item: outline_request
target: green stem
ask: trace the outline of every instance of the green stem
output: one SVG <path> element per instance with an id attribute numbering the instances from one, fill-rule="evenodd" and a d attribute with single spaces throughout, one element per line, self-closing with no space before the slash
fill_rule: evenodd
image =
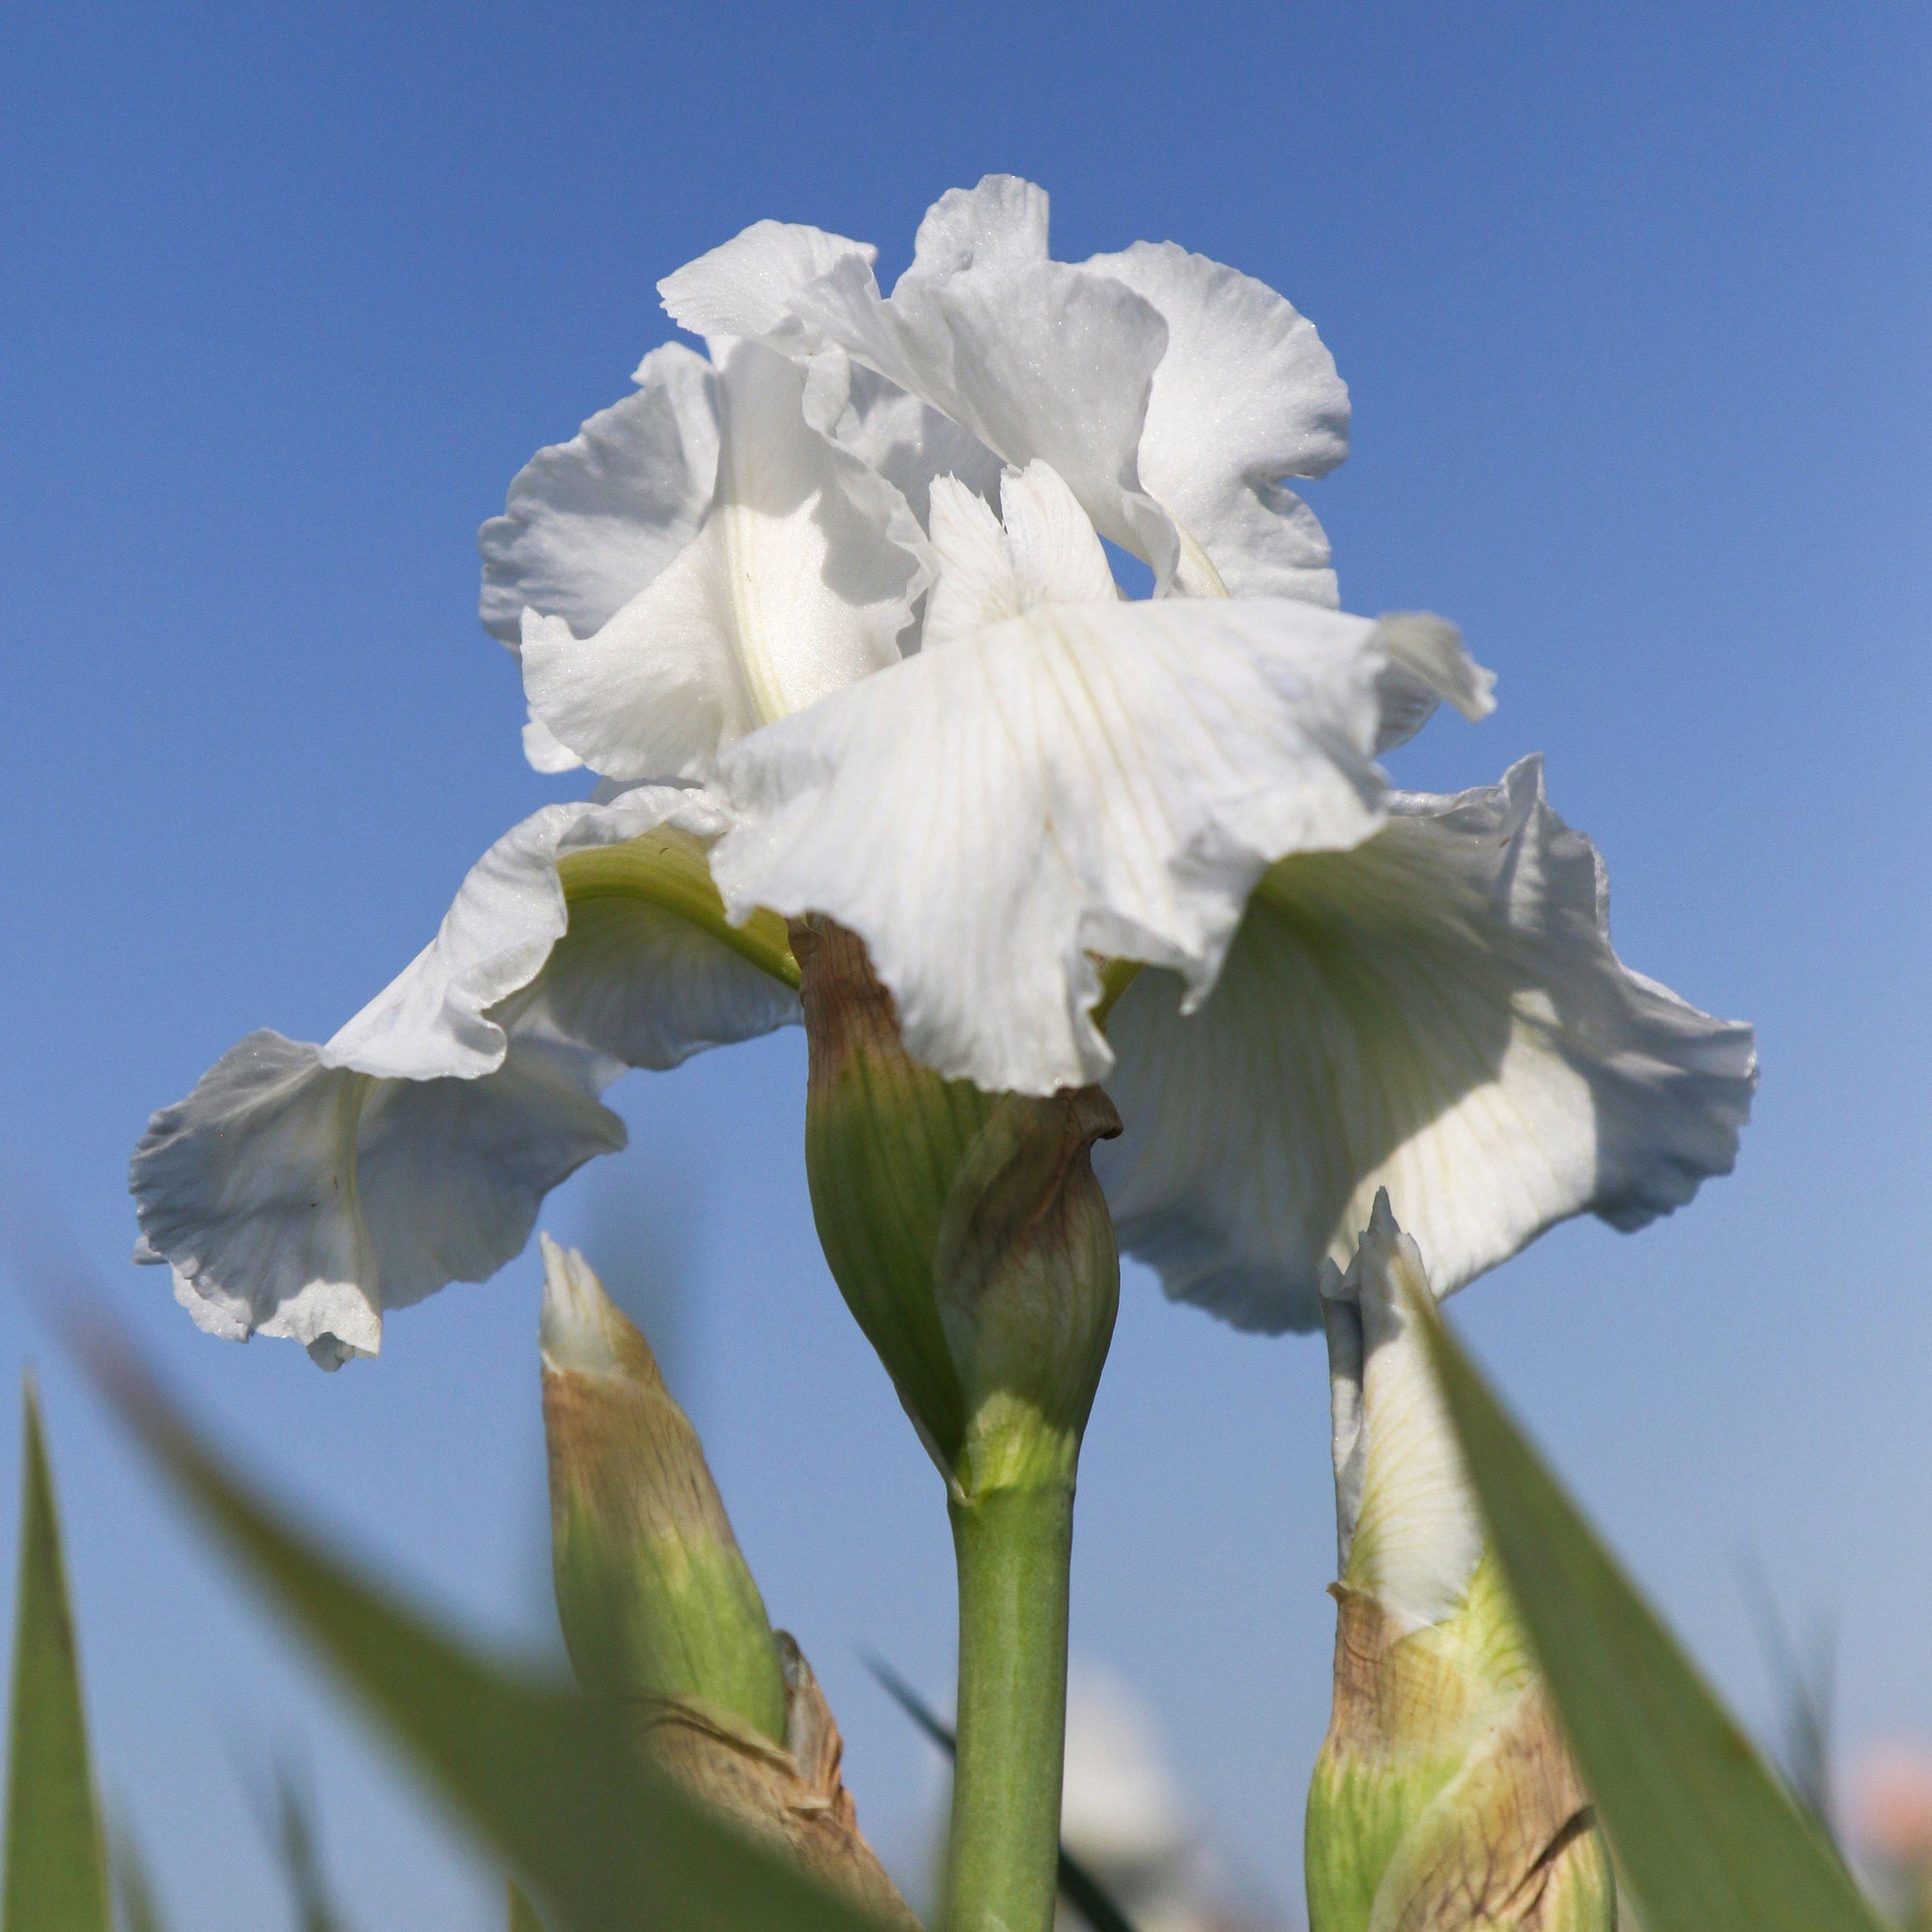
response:
<path id="1" fill-rule="evenodd" d="M 957 1736 L 945 1923 L 949 1932 L 1050 1932 L 1055 1909 L 1066 1687 L 1068 1589 L 1074 1485 L 1068 1474 L 976 1494 L 954 1493 L 951 1505 L 959 1586 L 959 1654 Z"/>

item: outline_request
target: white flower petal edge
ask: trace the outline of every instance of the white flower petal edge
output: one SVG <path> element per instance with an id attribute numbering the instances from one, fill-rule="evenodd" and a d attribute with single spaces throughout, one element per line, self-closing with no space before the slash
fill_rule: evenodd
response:
<path id="1" fill-rule="evenodd" d="M 1175 980 L 1144 972 L 1113 1008 L 1107 1033 L 1119 1062 L 1109 1085 L 1126 1131 L 1094 1157 L 1125 1248 L 1158 1268 L 1169 1295 L 1197 1302 L 1243 1328 L 1312 1328 L 1322 1264 L 1345 1262 L 1380 1188 L 1428 1256 L 1437 1293 L 1449 1293 L 1515 1253 L 1552 1223 L 1587 1210 L 1631 1230 L 1687 1202 L 1704 1179 L 1730 1171 L 1756 1077 L 1751 1029 L 1707 1016 L 1619 961 L 1608 939 L 1606 873 L 1596 848 L 1547 805 L 1538 758 L 1516 764 L 1500 784 L 1448 797 L 1395 794 L 1382 830 L 1346 854 L 1297 856 L 1271 869 L 1256 894 L 1211 997 L 1187 1016 Z"/>
<path id="2" fill-rule="evenodd" d="M 1324 475 L 1349 454 L 1349 394 L 1313 325 L 1265 284 L 1172 243 L 1139 242 L 1122 252 L 1091 257 L 1082 268 L 1123 283 L 1150 302 L 1166 324 L 1169 344 L 1155 373 L 1138 453 L 1139 480 L 1176 521 L 1181 544 L 1177 587 L 1189 594 L 1293 597 L 1331 607 L 1338 603 L 1330 548 L 1318 520 L 1279 479 Z"/>
<path id="3" fill-rule="evenodd" d="M 591 637 L 580 638 L 563 618 L 526 611 L 523 634 L 525 683 L 533 717 L 596 772 L 618 780 L 704 778 L 720 750 L 758 725 L 813 703 L 830 691 L 899 660 L 898 638 L 928 580 L 924 536 L 893 485 L 806 422 L 802 367 L 753 342 L 724 348 L 716 385 L 720 431 L 715 499 L 695 538 Z"/>
<path id="4" fill-rule="evenodd" d="M 1482 1524 L 1412 1309 L 1411 1297 L 1430 1295 L 1430 1284 L 1418 1246 L 1396 1223 L 1386 1193 L 1379 1193 L 1346 1277 L 1327 1264 L 1321 1289 L 1321 1312 L 1328 1338 L 1340 1573 L 1349 1587 L 1372 1595 L 1405 1634 L 1438 1623 L 1461 1605 L 1482 1555 Z"/>
<path id="5" fill-rule="evenodd" d="M 750 1037 L 796 1018 L 795 997 L 727 945 L 665 909 L 618 895 L 594 895 L 567 907 L 559 862 L 649 835 L 702 842 L 720 827 L 717 807 L 697 793 L 644 787 L 607 803 L 550 806 L 507 834 L 470 872 L 432 946 L 324 1047 L 259 1031 L 229 1051 L 181 1103 L 157 1112 L 134 1155 L 130 1178 L 143 1236 L 136 1259 L 172 1264 L 177 1296 L 206 1330 L 239 1340 L 256 1332 L 298 1339 L 324 1367 L 379 1350 L 383 1311 L 418 1300 L 454 1279 L 482 1280 L 524 1247 L 543 1195 L 590 1156 L 623 1147 L 624 1126 L 598 1097 L 627 1065 L 668 1067 L 703 1047 Z"/>
<path id="6" fill-rule="evenodd" d="M 1430 612 L 1388 612 L 1379 618 L 1390 660 L 1378 682 L 1381 722 L 1376 748 L 1378 755 L 1412 739 L 1445 699 L 1471 723 L 1493 713 L 1495 674 L 1470 658 L 1456 627 Z"/>
<path id="7" fill-rule="evenodd" d="M 867 270 L 876 258 L 877 248 L 809 225 L 763 219 L 664 278 L 657 285 L 666 310 L 678 325 L 703 337 L 758 339 L 810 354 L 824 345 L 809 338 L 793 310 L 799 291 L 849 257 Z"/>
<path id="8" fill-rule="evenodd" d="M 696 535 L 715 491 L 719 442 L 714 371 L 702 356 L 672 343 L 647 355 L 634 375 L 637 392 L 589 418 L 571 440 L 541 449 L 511 482 L 504 514 L 482 525 L 478 539 L 484 573 L 479 613 L 487 631 L 514 648 L 520 643 L 526 607 L 557 618 L 577 637 L 590 637 L 664 568 Z"/>
<path id="9" fill-rule="evenodd" d="M 532 713 L 523 728 L 522 741 L 526 761 L 534 770 L 547 775 L 555 775 L 582 768 L 583 761 L 578 754 L 557 741 L 544 723 Z"/>
<path id="10" fill-rule="evenodd" d="M 1105 1078 L 1115 1057 L 1089 1014 L 1101 987 L 1096 954 L 1157 962 L 1182 974 L 1195 1000 L 1209 990 L 1256 879 L 1284 853 L 1354 846 L 1381 824 L 1384 783 L 1371 757 L 1379 724 L 1376 683 L 1389 657 L 1374 622 L 1287 601 L 1050 604 L 928 651 L 741 742 L 720 763 L 720 781 L 740 821 L 713 850 L 713 872 L 734 918 L 760 904 L 787 914 L 825 913 L 861 934 L 896 1003 L 909 1050 L 944 1074 L 1035 1095 Z"/>

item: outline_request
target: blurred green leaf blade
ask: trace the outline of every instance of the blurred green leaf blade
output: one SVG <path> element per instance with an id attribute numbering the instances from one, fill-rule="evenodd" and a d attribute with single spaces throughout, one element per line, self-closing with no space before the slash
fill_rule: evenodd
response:
<path id="1" fill-rule="evenodd" d="M 333 1903 L 323 1867 L 312 1800 L 291 1765 L 283 1763 L 276 1772 L 276 1811 L 274 1827 L 277 1849 L 296 1910 L 298 1932 L 344 1932 L 343 1921 Z"/>
<path id="2" fill-rule="evenodd" d="M 120 1904 L 124 1932 L 168 1932 L 168 1923 L 150 1873 L 130 1827 L 124 1817 L 111 1839 L 110 1865 Z"/>
<path id="3" fill-rule="evenodd" d="M 104 1835 L 94 1788 L 61 1535 L 36 1394 L 29 1380 L 24 1401 L 21 1523 L 9 1762 L 3 1932 L 112 1932 Z"/>
<path id="4" fill-rule="evenodd" d="M 640 1761 L 627 1746 L 615 1713 L 479 1656 L 331 1554 L 227 1469 L 117 1343 L 100 1340 L 87 1350 L 102 1388 L 172 1484 L 216 1532 L 241 1570 L 357 1697 L 417 1769 L 539 1901 L 555 1932 L 745 1932 L 767 1927 L 795 1932 L 880 1932 L 869 1917 L 819 1889 L 770 1852 L 743 1837 Z"/>
<path id="5" fill-rule="evenodd" d="M 1435 1368 L 1498 1556 L 1614 1853 L 1649 1932 L 1884 1932 L 1846 1871 L 1594 1533 L 1433 1309 L 1426 1324 Z"/>

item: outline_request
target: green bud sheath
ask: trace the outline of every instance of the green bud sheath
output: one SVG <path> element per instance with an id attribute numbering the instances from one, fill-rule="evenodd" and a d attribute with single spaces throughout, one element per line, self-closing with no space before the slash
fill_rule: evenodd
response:
<path id="1" fill-rule="evenodd" d="M 645 1339 L 611 1302 L 582 1258 L 544 1238 L 546 1284 L 542 1321 L 543 1395 L 549 1456 L 555 1592 L 564 1635 L 576 1671 L 587 1690 L 700 1700 L 778 1744 L 786 1736 L 786 1688 L 781 1657 L 760 1595 L 735 1539 L 695 1430 L 665 1385 Z"/>
<path id="2" fill-rule="evenodd" d="M 1015 1478 L 1028 1461 L 1044 1456 L 1068 1477 L 1109 1345 L 1118 1300 L 1119 1268 L 1112 1225 L 1089 1160 L 1093 1142 L 1121 1131 L 1112 1104 L 1094 1088 L 1038 1097 L 985 1094 L 964 1082 L 944 1080 L 905 1053 L 891 994 L 872 973 L 862 941 L 827 921 L 798 922 L 791 925 L 810 1051 L 806 1157 L 817 1229 L 834 1277 L 950 1484 L 968 1492 Z"/>
<path id="3" fill-rule="evenodd" d="M 904 1054 L 891 995 L 871 972 L 862 941 L 830 923 L 793 921 L 789 939 L 802 972 L 801 991 L 810 1053 L 806 1147 L 808 1175 L 820 1244 L 846 1303 L 875 1350 L 937 1462 L 948 1467 L 965 1435 L 965 1401 L 931 1290 L 932 1260 L 952 1181 L 993 1103 L 967 1082 L 947 1082 Z"/>
<path id="4" fill-rule="evenodd" d="M 1483 1533 L 1408 1309 L 1407 1297 L 1430 1293 L 1415 1245 L 1396 1226 L 1384 1194 L 1347 1278 L 1336 1275 L 1322 1289 L 1330 1350 L 1342 1579 L 1332 1588 L 1338 1604 L 1333 1711 L 1308 1797 L 1305 1861 L 1311 1932 L 1406 1932 L 1481 1926 L 1538 1932 L 1614 1932 L 1617 1897 L 1606 1853 Z"/>

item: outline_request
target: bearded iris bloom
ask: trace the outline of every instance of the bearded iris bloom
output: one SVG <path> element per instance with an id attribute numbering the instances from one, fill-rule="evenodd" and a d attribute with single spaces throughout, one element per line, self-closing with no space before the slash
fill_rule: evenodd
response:
<path id="1" fill-rule="evenodd" d="M 945 1075 L 1032 1095 L 1104 1081 L 1126 1130 L 1094 1157 L 1126 1247 L 1157 1266 L 1169 1291 L 1256 1328 L 1314 1326 L 1322 1263 L 1347 1261 L 1377 1190 L 1386 1187 L 1446 1293 L 1578 1211 L 1635 1227 L 1730 1166 L 1755 1071 L 1748 1028 L 1712 1020 L 1619 963 L 1608 943 L 1602 861 L 1547 805 L 1533 762 L 1491 789 L 1442 799 L 1396 792 L 1375 762 L 1445 698 L 1472 719 L 1490 708 L 1489 681 L 1440 619 L 1340 612 L 1325 537 L 1283 478 L 1319 475 L 1346 453 L 1348 397 L 1312 326 L 1262 284 L 1166 243 L 1055 263 L 1039 190 L 998 177 L 934 207 L 905 275 L 882 296 L 866 246 L 815 230 L 764 222 L 666 280 L 667 307 L 709 346 L 654 351 L 632 395 L 529 464 L 483 536 L 485 624 L 522 653 L 532 763 L 599 777 L 593 802 L 547 808 L 507 836 L 471 872 L 435 943 L 326 1047 L 251 1035 L 150 1128 L 133 1164 L 146 1257 L 173 1264 L 179 1297 L 214 1332 L 292 1334 L 327 1364 L 377 1350 L 384 1310 L 494 1270 L 525 1244 L 543 1192 L 623 1135 L 600 1094 L 626 1066 L 664 1066 L 798 1017 L 782 917 L 826 916 L 863 938 L 914 1056 Z M 1122 596 L 1102 538 L 1150 565 L 1155 596 Z"/>

